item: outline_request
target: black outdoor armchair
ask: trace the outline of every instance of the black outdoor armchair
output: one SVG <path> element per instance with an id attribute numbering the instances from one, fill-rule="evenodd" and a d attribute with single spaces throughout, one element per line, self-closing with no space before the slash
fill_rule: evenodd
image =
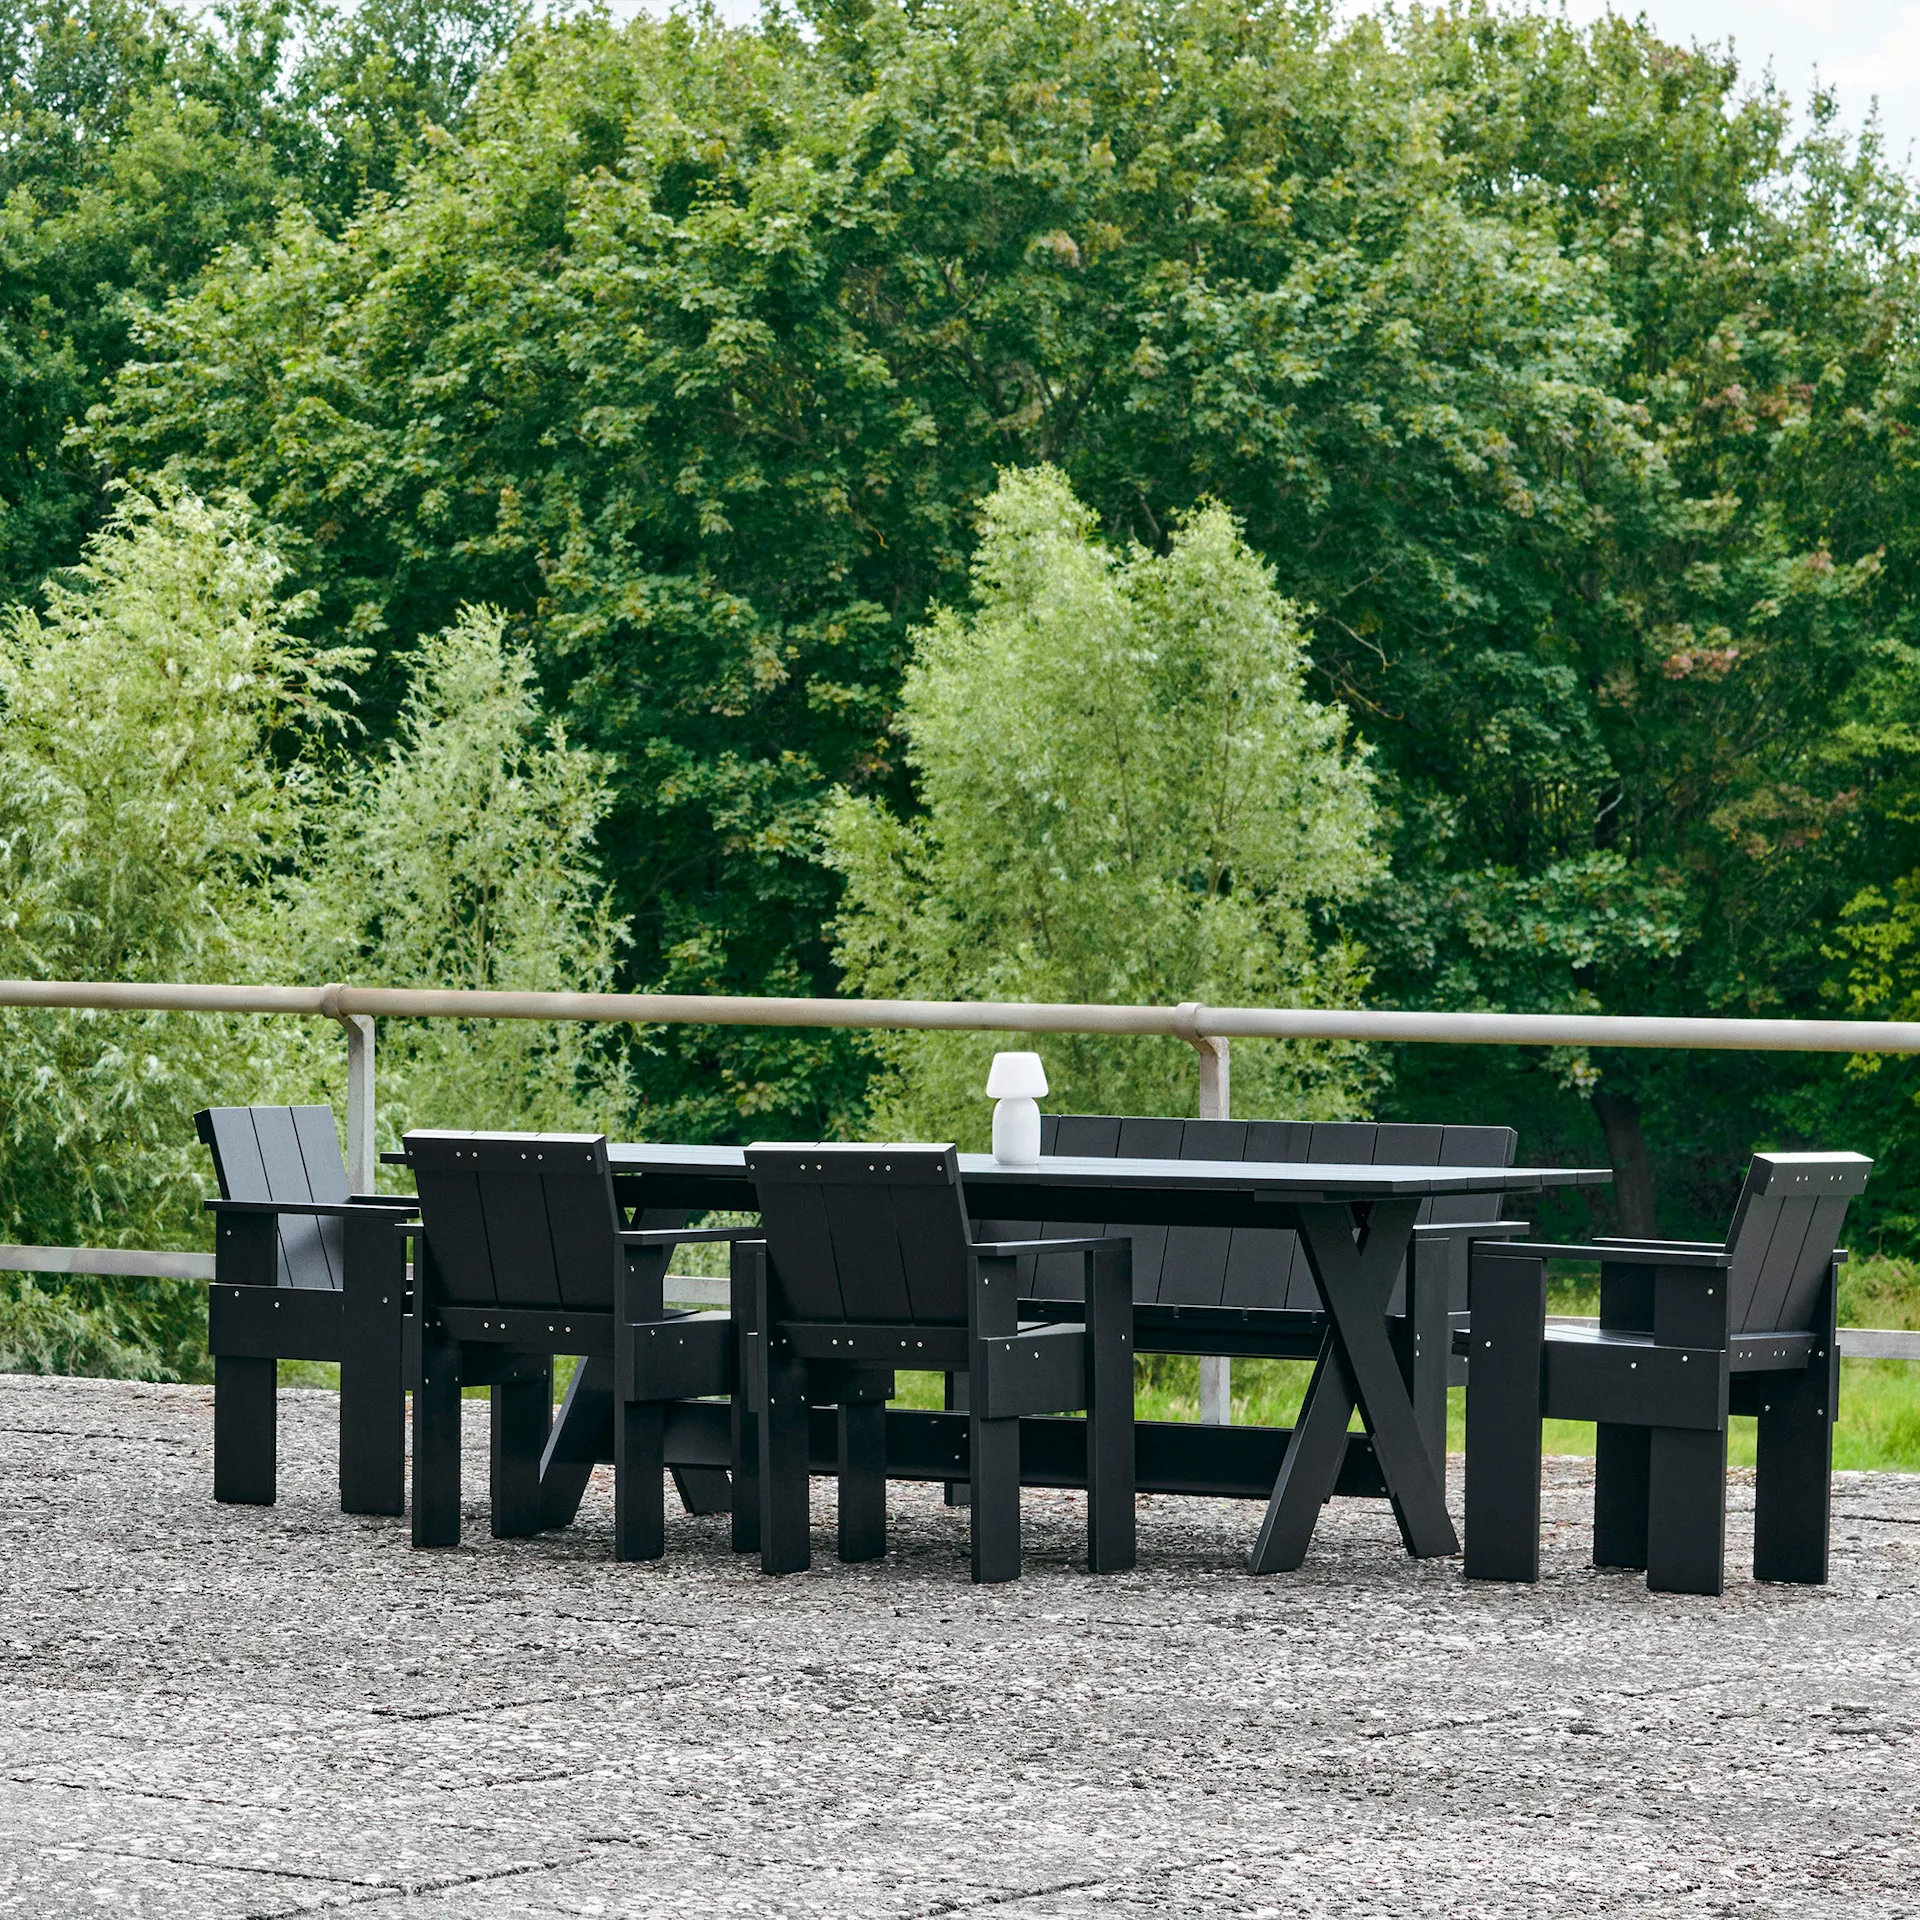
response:
<path id="1" fill-rule="evenodd" d="M 1123 1571 L 1135 1560 L 1130 1249 L 1125 1238 L 1085 1237 L 1048 1247 L 1081 1262 L 1084 1304 L 1077 1318 L 1023 1325 L 1017 1311 L 1017 1263 L 1032 1241 L 974 1243 L 953 1146 L 756 1145 L 745 1150 L 764 1225 L 750 1324 L 741 1331 L 748 1404 L 759 1425 L 759 1541 L 765 1571 L 783 1574 L 809 1565 L 809 1424 L 813 1404 L 839 1407 L 840 1555 L 848 1561 L 879 1557 L 885 1550 L 886 1403 L 898 1368 L 966 1375 L 972 1576 L 978 1583 L 1018 1578 L 1020 1570 L 1021 1416 L 1086 1410 L 1089 1569 Z"/>
<path id="2" fill-rule="evenodd" d="M 206 1203 L 218 1216 L 215 1279 L 209 1295 L 209 1346 L 215 1373 L 214 1494 L 217 1501 L 272 1505 L 277 1495 L 277 1364 L 282 1359 L 339 1363 L 339 1477 L 343 1510 L 396 1515 L 405 1510 L 407 1286 L 403 1245 L 392 1226 L 414 1208 L 410 1199 L 350 1194 L 332 1111 L 324 1106 L 211 1108 L 195 1114 L 196 1130 L 213 1155 L 221 1199 Z"/>
<path id="3" fill-rule="evenodd" d="M 1541 1420 L 1550 1417 L 1596 1422 L 1594 1564 L 1645 1569 L 1650 1590 L 1718 1595 L 1723 1589 L 1728 1414 L 1758 1415 L 1754 1572 L 1758 1579 L 1821 1584 L 1827 1578 L 1832 1428 L 1837 1411 L 1837 1243 L 1851 1197 L 1864 1190 L 1872 1162 L 1856 1154 L 1756 1154 L 1724 1245 L 1607 1238 L 1587 1247 L 1518 1242 L 1476 1244 L 1471 1265 L 1470 1346 L 1464 1564 L 1468 1577 L 1524 1581 L 1539 1579 Z M 1545 1264 L 1570 1259 L 1600 1262 L 1600 1310 L 1597 1328 L 1546 1324 Z"/>
<path id="4" fill-rule="evenodd" d="M 737 1375 L 734 1323 L 725 1312 L 667 1312 L 662 1287 L 669 1253 L 679 1241 L 745 1240 L 752 1230 L 626 1229 L 621 1222 L 603 1136 L 578 1134 L 460 1133 L 422 1130 L 404 1137 L 419 1193 L 418 1258 L 415 1265 L 420 1357 L 414 1391 L 414 1545 L 455 1546 L 461 1529 L 460 1402 L 463 1385 L 491 1388 L 491 1524 L 495 1537 L 528 1536 L 562 1520 L 541 1485 L 552 1420 L 553 1358 L 569 1354 L 595 1366 L 609 1396 L 615 1485 L 615 1554 L 620 1560 L 654 1560 L 664 1552 L 664 1473 L 674 1464 L 721 1472 L 737 1465 L 739 1422 L 707 1397 L 732 1395 Z"/>

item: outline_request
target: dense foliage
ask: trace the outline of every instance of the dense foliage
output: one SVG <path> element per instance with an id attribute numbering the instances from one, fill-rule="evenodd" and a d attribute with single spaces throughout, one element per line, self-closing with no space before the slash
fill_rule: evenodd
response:
<path id="1" fill-rule="evenodd" d="M 525 23 L 496 0 L 384 0 L 352 16 L 244 5 L 201 22 L 117 0 L 11 2 L 0 113 L 0 587 L 25 603 L 96 522 L 114 475 L 251 500 L 302 595 L 295 631 L 372 653 L 358 686 L 368 764 L 411 727 L 407 674 L 420 643 L 486 603 L 607 787 L 597 855 L 631 944 L 593 950 L 632 985 L 833 992 L 841 879 L 822 852 L 829 797 L 844 789 L 908 829 L 930 799 L 902 702 L 915 631 L 965 619 L 982 506 L 1005 469 L 1052 463 L 1119 551 L 1167 556 L 1216 502 L 1300 613 L 1314 701 L 1343 704 L 1369 752 L 1385 874 L 1337 916 L 1375 1003 L 1740 1014 L 1893 1013 L 1920 999 L 1920 789 L 1916 788 L 1914 200 L 1907 178 L 1815 101 L 1797 124 L 1772 86 L 1618 18 L 1590 28 L 1472 5 L 1337 21 L 1327 5 L 1206 0 L 826 0 L 742 32 L 699 19 Z M 1900 1245 L 1920 1231 L 1900 1199 L 1920 1136 L 1912 1072 L 1776 1057 L 1405 1052 L 1376 1066 L 1381 1111 L 1514 1120 L 1531 1155 L 1611 1159 L 1629 1225 L 1708 1223 L 1755 1143 L 1818 1139 L 1882 1156 L 1870 1217 Z M 649 1126 L 716 1135 L 858 1124 L 874 1060 L 850 1042 L 706 1034 L 659 1039 L 624 1063 Z"/>
<path id="2" fill-rule="evenodd" d="M 612 917 L 592 845 L 609 801 L 602 767 L 540 713 L 527 656 L 505 640 L 497 611 L 470 608 L 445 633 L 427 636 L 408 658 L 412 675 L 395 737 L 370 764 L 348 772 L 339 792 L 308 809 L 303 857 L 276 897 L 285 909 L 290 974 L 306 980 L 350 979 L 517 991 L 608 991 L 624 930 Z M 478 1113 L 500 1128 L 618 1130 L 632 1103 L 621 1057 L 596 1029 L 524 1021 L 388 1022 L 376 1048 L 382 1145 L 396 1148 L 405 1126 L 467 1127 Z"/>
<path id="3" fill-rule="evenodd" d="M 298 832 L 299 781 L 272 752 L 274 738 L 328 713 L 322 699 L 351 660 L 309 648 L 288 631 L 281 567 L 239 514 L 186 499 L 166 506 L 124 497 L 79 569 L 50 583 L 44 613 L 17 608 L 0 640 L 0 967 L 6 978 L 169 980 L 261 978 L 274 928 L 268 889 Z M 296 1023 L 208 1016 L 65 1014 L 8 1009 L 0 1022 L 0 1239 L 55 1245 L 178 1245 L 205 1186 L 205 1165 L 186 1116 L 234 1086 L 280 1087 L 305 1078 L 309 1037 Z M 0 1298 L 0 1358 L 38 1359 L 70 1371 L 174 1365 L 204 1319 L 203 1291 L 186 1286 L 133 1289 L 112 1282 L 48 1291 L 24 1282 Z"/>
<path id="4" fill-rule="evenodd" d="M 605 800 L 599 767 L 538 713 L 526 660 L 503 642 L 498 616 L 474 609 L 414 651 L 399 734 L 370 766 L 343 757 L 341 712 L 365 657 L 304 642 L 290 629 L 305 603 L 285 591 L 284 568 L 239 507 L 124 495 L 76 569 L 49 582 L 44 613 L 17 608 L 0 637 L 0 965 L 4 977 L 151 981 L 319 979 L 343 972 L 414 984 L 547 988 L 604 983 L 619 936 L 589 846 Z M 188 1117 L 202 1104 L 339 1099 L 345 1072 L 340 1035 L 323 1022 L 271 1017 L 0 1011 L 0 1243 L 161 1247 L 203 1244 L 208 1168 Z M 453 1023 L 386 1028 L 380 1106 L 386 1133 L 488 1113 L 499 1125 L 632 1124 L 622 1062 L 596 1051 L 575 1027 Z M 0 1367 L 190 1375 L 204 1365 L 205 1289 L 187 1283 L 88 1281 L 51 1285 L 12 1275 L 0 1281 Z"/>
<path id="5" fill-rule="evenodd" d="M 837 956 L 849 989 L 872 997 L 1168 1005 L 1188 996 L 1215 1004 L 1352 1004 L 1360 984 L 1351 947 L 1327 923 L 1380 876 L 1371 783 L 1362 759 L 1345 750 L 1345 713 L 1307 700 L 1297 615 L 1217 505 L 1176 524 L 1166 552 L 1111 553 L 1057 470 L 1009 473 L 983 507 L 970 617 L 946 609 L 918 633 L 897 722 L 924 812 L 904 821 L 876 800 L 842 795 L 827 817 L 828 859 L 845 880 Z M 872 1096 L 877 1127 L 984 1146 L 986 1065 L 1001 1035 L 897 1036 Z M 1177 1113 L 1191 1103 L 1195 1066 L 1180 1040 L 1058 1035 L 1044 1039 L 1052 1095 L 1072 1111 Z M 1235 1049 L 1234 1077 L 1247 1110 L 1335 1117 L 1355 1109 L 1362 1090 L 1350 1052 L 1247 1042 Z"/>

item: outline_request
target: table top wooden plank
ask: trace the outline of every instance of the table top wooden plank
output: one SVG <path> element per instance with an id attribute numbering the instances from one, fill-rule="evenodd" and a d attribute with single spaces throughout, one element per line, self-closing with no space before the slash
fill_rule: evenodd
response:
<path id="1" fill-rule="evenodd" d="M 988 1154 L 962 1153 L 958 1160 L 967 1186 L 981 1190 L 1039 1187 L 1129 1188 L 1189 1192 L 1227 1192 L 1295 1201 L 1323 1198 L 1329 1201 L 1476 1192 L 1523 1193 L 1553 1188 L 1601 1186 L 1612 1181 L 1609 1169 L 1365 1165 L 1045 1156 L 1029 1167 L 1003 1165 Z M 700 1146 L 617 1142 L 608 1148 L 612 1171 L 632 1175 L 741 1177 L 745 1172 L 744 1148 L 736 1146 Z"/>

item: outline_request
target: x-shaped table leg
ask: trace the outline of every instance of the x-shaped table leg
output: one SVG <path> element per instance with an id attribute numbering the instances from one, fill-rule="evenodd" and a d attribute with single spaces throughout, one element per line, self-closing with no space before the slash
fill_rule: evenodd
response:
<path id="1" fill-rule="evenodd" d="M 1250 1562 L 1253 1573 L 1293 1570 L 1302 1563 L 1321 1507 L 1333 1491 L 1345 1454 L 1349 1419 L 1358 1404 L 1407 1549 L 1418 1558 L 1450 1555 L 1460 1551 L 1439 1478 L 1420 1433 L 1411 1400 L 1388 1340 L 1386 1310 L 1395 1277 L 1408 1253 L 1419 1201 L 1391 1199 L 1371 1202 L 1366 1230 L 1356 1239 L 1351 1209 L 1345 1204 L 1300 1204 L 1292 1211 L 1329 1316 L 1329 1327 Z"/>

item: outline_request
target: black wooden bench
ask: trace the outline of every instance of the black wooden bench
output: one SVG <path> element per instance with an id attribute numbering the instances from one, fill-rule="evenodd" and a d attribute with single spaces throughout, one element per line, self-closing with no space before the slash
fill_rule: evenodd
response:
<path id="1" fill-rule="evenodd" d="M 1136 1340 L 1139 1351 L 1219 1357 L 1314 1358 L 1326 1327 L 1319 1294 L 1297 1234 L 1289 1228 L 1127 1227 L 1064 1221 L 1045 1223 L 1041 1238 L 1124 1233 L 1132 1242 Z M 1414 1166 L 1512 1166 L 1518 1139 L 1512 1128 L 1502 1126 L 1050 1115 L 1042 1118 L 1042 1155 Z M 1450 1359 L 1450 1318 L 1467 1310 L 1468 1247 L 1474 1238 L 1526 1230 L 1498 1220 L 1499 1196 L 1434 1196 L 1422 1202 L 1415 1232 L 1411 1289 L 1403 1271 L 1389 1305 L 1393 1343 L 1430 1453 L 1444 1471 L 1447 1387 L 1464 1379 L 1464 1364 Z M 1042 1252 L 1021 1256 L 1022 1296 L 1042 1303 L 1078 1299 L 1077 1261 Z M 1008 1238 L 1004 1224 L 985 1220 L 975 1227 L 984 1238 Z M 961 1391 L 950 1382 L 950 1404 Z"/>
<path id="2" fill-rule="evenodd" d="M 1858 1154 L 1756 1154 L 1724 1244 L 1603 1239 L 1588 1247 L 1519 1242 L 1475 1246 L 1471 1263 L 1470 1378 L 1464 1554 L 1469 1577 L 1523 1581 L 1539 1579 L 1541 1420 L 1550 1417 L 1597 1422 L 1594 1564 L 1645 1569 L 1652 1590 L 1718 1595 L 1724 1588 L 1727 1423 L 1730 1412 L 1759 1416 L 1753 1567 L 1758 1579 L 1821 1584 L 1827 1578 L 1832 1430 L 1838 1402 L 1837 1243 L 1851 1196 L 1863 1192 L 1872 1163 Z M 1545 1264 L 1574 1259 L 1600 1263 L 1600 1316 L 1593 1329 L 1546 1324 Z"/>
<path id="3" fill-rule="evenodd" d="M 350 1193 L 333 1114 L 326 1106 L 213 1107 L 195 1114 L 196 1131 L 212 1153 L 221 1199 L 206 1203 L 218 1216 L 214 1279 L 209 1298 L 209 1347 L 215 1371 L 214 1494 L 218 1501 L 271 1505 L 277 1490 L 276 1377 L 280 1358 L 339 1363 L 339 1475 L 343 1510 L 397 1515 L 405 1510 L 407 1288 L 403 1245 L 392 1224 L 413 1210 L 412 1200 Z"/>

